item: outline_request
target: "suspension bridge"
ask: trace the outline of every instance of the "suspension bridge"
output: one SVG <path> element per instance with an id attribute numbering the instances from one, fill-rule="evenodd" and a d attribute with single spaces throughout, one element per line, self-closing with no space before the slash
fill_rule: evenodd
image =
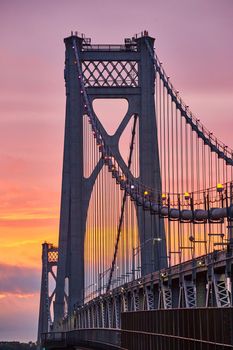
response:
<path id="1" fill-rule="evenodd" d="M 41 292 L 38 335 L 38 347 L 52 349 L 62 348 L 67 349 L 85 345 L 97 349 L 217 349 L 232 349 L 233 339 L 232 281 L 233 271 L 233 151 L 210 132 L 191 111 L 172 84 L 155 52 L 153 38 L 145 31 L 139 35 L 126 39 L 122 45 L 93 45 L 90 39 L 75 32 L 65 39 L 65 64 L 66 112 L 60 226 L 58 248 L 50 243 L 43 243 Z M 113 134 L 108 133 L 95 108 L 96 100 L 106 101 L 113 99 L 127 102 L 126 112 Z M 111 111 L 108 118 L 112 120 Z"/>

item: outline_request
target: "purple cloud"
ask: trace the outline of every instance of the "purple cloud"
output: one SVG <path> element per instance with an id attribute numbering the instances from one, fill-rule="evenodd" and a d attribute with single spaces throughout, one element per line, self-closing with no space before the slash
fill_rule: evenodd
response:
<path id="1" fill-rule="evenodd" d="M 40 286 L 40 277 L 41 273 L 39 269 L 34 269 L 26 267 L 13 266 L 5 264 L 0 264 L 0 294 L 8 293 L 25 294 L 38 293 Z"/>

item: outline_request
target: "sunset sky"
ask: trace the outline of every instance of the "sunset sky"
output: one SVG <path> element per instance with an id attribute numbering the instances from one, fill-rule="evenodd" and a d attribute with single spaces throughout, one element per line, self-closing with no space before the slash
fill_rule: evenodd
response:
<path id="1" fill-rule="evenodd" d="M 82 32 L 92 39 L 92 43 L 123 43 L 124 38 L 147 29 L 150 35 L 155 37 L 157 53 L 173 83 L 191 109 L 209 129 L 228 145 L 233 147 L 232 133 L 233 121 L 233 47 L 232 43 L 233 31 L 233 0 L 227 0 L 117 0 L 91 0 L 87 1 L 73 0 L 0 0 L 0 170 L 0 340 L 36 340 L 41 262 L 41 245 L 42 241 L 57 242 L 58 232 L 62 163 L 65 99 L 63 74 L 64 64 L 64 47 L 63 38 L 70 35 L 71 30 Z M 109 112 L 113 118 L 115 113 Z"/>

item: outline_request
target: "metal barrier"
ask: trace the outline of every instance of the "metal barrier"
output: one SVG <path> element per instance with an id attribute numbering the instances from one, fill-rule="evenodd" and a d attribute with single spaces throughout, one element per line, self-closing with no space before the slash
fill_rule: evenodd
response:
<path id="1" fill-rule="evenodd" d="M 109 350 L 127 350 L 121 346 L 121 331 L 116 329 L 108 329 L 98 328 L 94 329 L 93 328 L 89 329 L 84 329 L 76 330 L 65 332 L 59 332 L 43 333 L 41 338 L 42 340 L 42 346 L 46 347 L 46 349 L 54 349 L 62 348 L 64 349 L 75 346 L 85 346 L 92 347 L 96 349 Z"/>
<path id="2" fill-rule="evenodd" d="M 133 331 L 122 331 L 122 345 L 129 350 L 191 350 L 228 350 L 233 349 L 232 345 L 225 344 L 208 341 L 194 339 L 164 334 L 159 334 L 143 332 Z"/>
<path id="3" fill-rule="evenodd" d="M 41 346 L 46 348 L 48 347 L 52 349 L 61 348 L 66 348 L 67 343 L 66 340 L 66 333 L 64 332 L 50 332 L 48 333 L 42 333 L 41 336 Z"/>
<path id="4" fill-rule="evenodd" d="M 122 326 L 121 345 L 129 350 L 155 350 L 190 350 L 200 350 L 198 349 L 218 350 L 233 349 L 233 308 L 196 308 L 192 309 L 179 309 L 127 312 L 122 314 Z"/>

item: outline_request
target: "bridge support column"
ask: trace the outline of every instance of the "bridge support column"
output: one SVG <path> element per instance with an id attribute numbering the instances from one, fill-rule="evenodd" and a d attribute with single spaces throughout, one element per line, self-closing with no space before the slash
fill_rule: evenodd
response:
<path id="1" fill-rule="evenodd" d="M 139 72 L 141 91 L 141 95 L 139 119 L 140 156 L 140 181 L 144 184 L 148 186 L 148 196 L 150 195 L 149 190 L 152 187 L 157 193 L 161 192 L 161 182 L 160 171 L 159 154 L 157 134 L 157 129 L 155 113 L 155 95 L 154 97 L 155 85 L 154 66 L 149 53 L 146 43 L 147 40 L 153 51 L 154 39 L 149 37 L 143 37 L 137 40 L 141 57 Z M 166 247 L 163 221 L 158 221 L 160 220 L 158 216 L 151 218 L 150 212 L 143 209 L 141 206 L 138 210 L 139 228 L 141 247 L 141 272 L 143 276 L 151 272 L 156 271 L 167 266 L 166 257 Z M 163 240 L 156 242 L 156 244 L 152 243 L 152 237 L 159 237 Z"/>
<path id="2" fill-rule="evenodd" d="M 77 77 L 76 65 L 72 42 L 73 38 L 65 39 L 66 48 L 65 69 L 66 95 L 66 110 L 65 133 L 63 168 L 62 189 L 60 222 L 59 243 L 59 253 L 56 290 L 55 309 L 55 323 L 64 316 L 65 312 L 71 313 L 73 309 L 74 304 L 78 302 L 81 303 L 83 299 L 84 283 L 84 239 L 85 225 L 84 221 L 85 213 L 83 186 L 83 105 L 79 81 Z M 76 37 L 78 48 L 82 43 L 82 39 Z M 65 285 L 67 281 L 67 290 Z"/>

